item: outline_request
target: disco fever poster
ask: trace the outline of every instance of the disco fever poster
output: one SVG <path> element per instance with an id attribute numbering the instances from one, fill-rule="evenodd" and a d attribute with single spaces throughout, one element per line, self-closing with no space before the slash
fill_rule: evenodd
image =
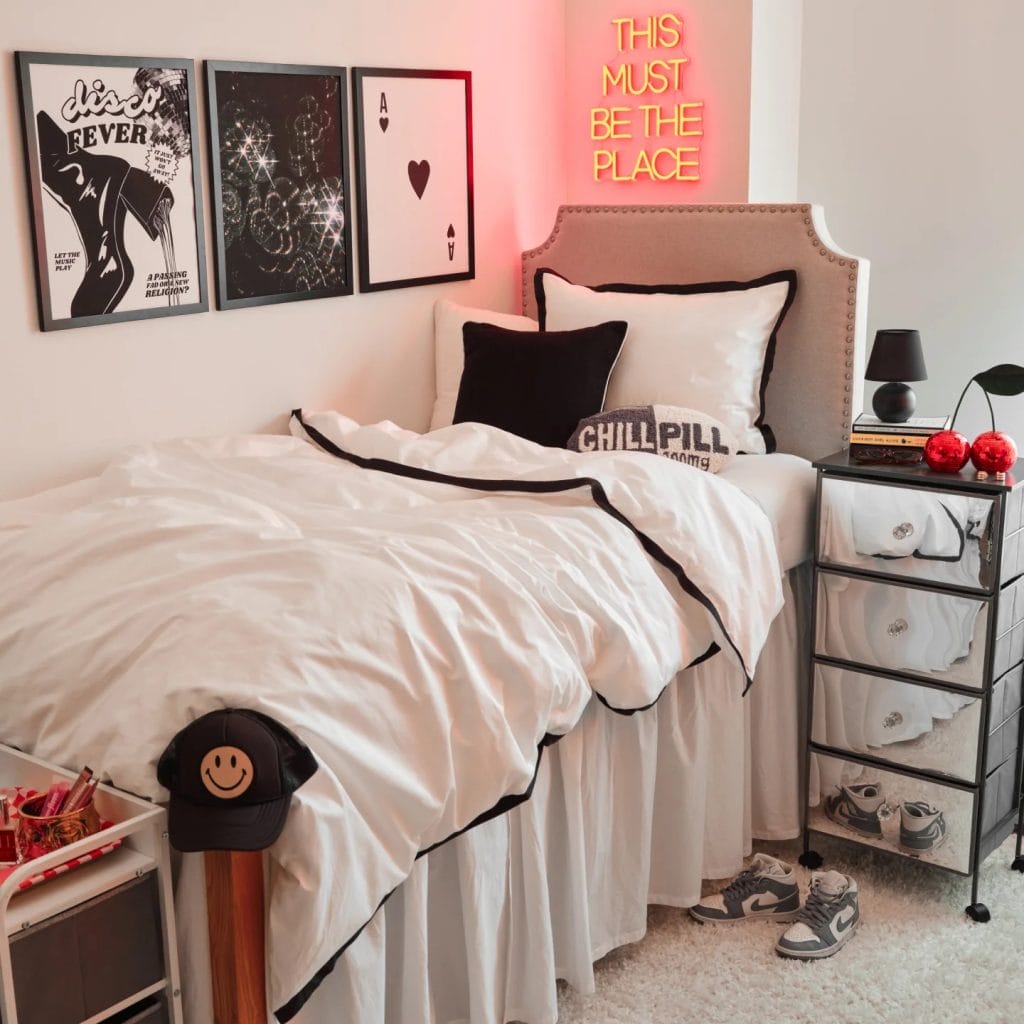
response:
<path id="1" fill-rule="evenodd" d="M 202 311 L 207 308 L 203 234 L 196 138 L 195 73 L 191 60 L 107 57 L 64 54 L 18 53 L 19 79 L 34 219 L 41 325 L 46 330 Z"/>

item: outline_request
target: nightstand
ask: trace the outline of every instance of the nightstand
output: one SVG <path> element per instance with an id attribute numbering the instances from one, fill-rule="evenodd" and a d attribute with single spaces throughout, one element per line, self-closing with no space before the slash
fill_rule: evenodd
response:
<path id="1" fill-rule="evenodd" d="M 924 465 L 875 465 L 852 462 L 845 450 L 814 463 L 818 473 L 808 752 L 809 798 L 801 863 L 814 868 L 823 862 L 811 845 L 811 835 L 826 835 L 866 845 L 972 878 L 972 898 L 966 912 L 976 921 L 989 920 L 989 910 L 978 900 L 978 867 L 1018 827 L 1015 869 L 1024 873 L 1021 851 L 1022 681 L 1024 674 L 1024 460 L 1019 460 L 1004 481 L 978 480 L 971 469 L 954 475 L 934 473 Z"/>
<path id="2" fill-rule="evenodd" d="M 110 827 L 49 854 L 23 863 L 0 883 L 0 1022 L 15 1024 L 182 1024 L 181 995 L 165 810 L 160 806 L 101 784 L 94 797 L 100 816 L 114 822 Z M 0 783 L 45 791 L 54 779 L 74 780 L 75 774 L 0 744 Z M 21 883 L 72 858 L 82 859 L 117 840 L 121 846 L 104 856 L 23 891 Z"/>

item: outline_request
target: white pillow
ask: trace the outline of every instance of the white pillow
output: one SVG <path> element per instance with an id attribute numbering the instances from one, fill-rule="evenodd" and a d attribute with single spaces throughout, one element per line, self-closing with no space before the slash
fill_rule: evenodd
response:
<path id="1" fill-rule="evenodd" d="M 774 355 L 775 333 L 796 291 L 796 272 L 784 270 L 752 281 L 658 286 L 607 284 L 592 288 L 574 285 L 549 269 L 539 269 L 535 281 L 542 330 L 575 329 L 610 320 L 626 320 L 630 325 L 622 351 L 610 380 L 605 409 L 658 404 L 681 406 L 706 412 L 730 428 L 742 451 L 761 454 L 775 447 L 770 430 L 762 431 L 763 397 Z"/>
<path id="2" fill-rule="evenodd" d="M 464 364 L 463 324 L 468 321 L 482 322 L 513 330 L 538 330 L 537 322 L 528 317 L 461 306 L 447 299 L 437 299 L 434 306 L 435 375 L 436 397 L 430 426 L 430 430 L 452 425 Z"/>

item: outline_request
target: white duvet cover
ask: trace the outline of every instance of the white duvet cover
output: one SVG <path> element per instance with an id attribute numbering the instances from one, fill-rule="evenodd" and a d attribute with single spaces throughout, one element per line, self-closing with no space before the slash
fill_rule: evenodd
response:
<path id="1" fill-rule="evenodd" d="M 772 621 L 782 604 L 781 573 L 770 524 L 755 502 L 726 481 L 656 456 L 636 453 L 571 453 L 541 447 L 479 424 L 464 424 L 420 436 L 386 424 L 363 428 L 337 414 L 316 414 L 306 421 L 348 452 L 465 476 L 521 479 L 598 478 L 612 504 L 671 557 L 718 612 L 726 637 L 707 610 L 646 554 L 634 533 L 594 503 L 587 487 L 557 495 L 493 494 L 351 466 L 298 437 L 247 437 L 171 442 L 131 450 L 95 479 L 0 508 L 0 673 L 5 701 L 2 740 L 73 768 L 88 763 L 125 789 L 160 800 L 154 764 L 175 731 L 219 705 L 257 708 L 291 727 L 315 752 L 321 768 L 295 795 L 286 828 L 270 853 L 269 996 L 286 1020 L 311 981 L 410 872 L 418 852 L 448 838 L 506 797 L 527 791 L 536 769 L 539 743 L 572 728 L 595 693 L 616 710 L 643 708 L 714 640 L 751 675 Z"/>

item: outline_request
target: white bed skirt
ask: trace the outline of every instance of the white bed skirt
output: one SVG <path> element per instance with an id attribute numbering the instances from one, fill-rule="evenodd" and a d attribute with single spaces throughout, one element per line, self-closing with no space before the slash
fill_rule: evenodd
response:
<path id="1" fill-rule="evenodd" d="M 747 697 L 742 697 L 742 676 L 722 654 L 680 675 L 653 709 L 630 716 L 615 714 L 594 700 L 576 729 L 545 751 L 532 798 L 509 813 L 476 828 L 418 861 L 412 875 L 389 899 L 294 1020 L 298 1024 L 501 1024 L 510 1021 L 545 1024 L 557 1020 L 556 978 L 563 978 L 583 993 L 594 990 L 592 963 L 614 948 L 640 939 L 645 934 L 648 902 L 686 908 L 700 899 L 702 878 L 727 878 L 739 869 L 753 838 L 789 839 L 799 835 L 804 692 L 810 576 L 807 563 L 786 575 L 786 605 L 775 621 Z M 212 1022 L 202 856 L 184 856 L 177 887 L 178 930 L 185 990 L 185 1021 Z"/>

